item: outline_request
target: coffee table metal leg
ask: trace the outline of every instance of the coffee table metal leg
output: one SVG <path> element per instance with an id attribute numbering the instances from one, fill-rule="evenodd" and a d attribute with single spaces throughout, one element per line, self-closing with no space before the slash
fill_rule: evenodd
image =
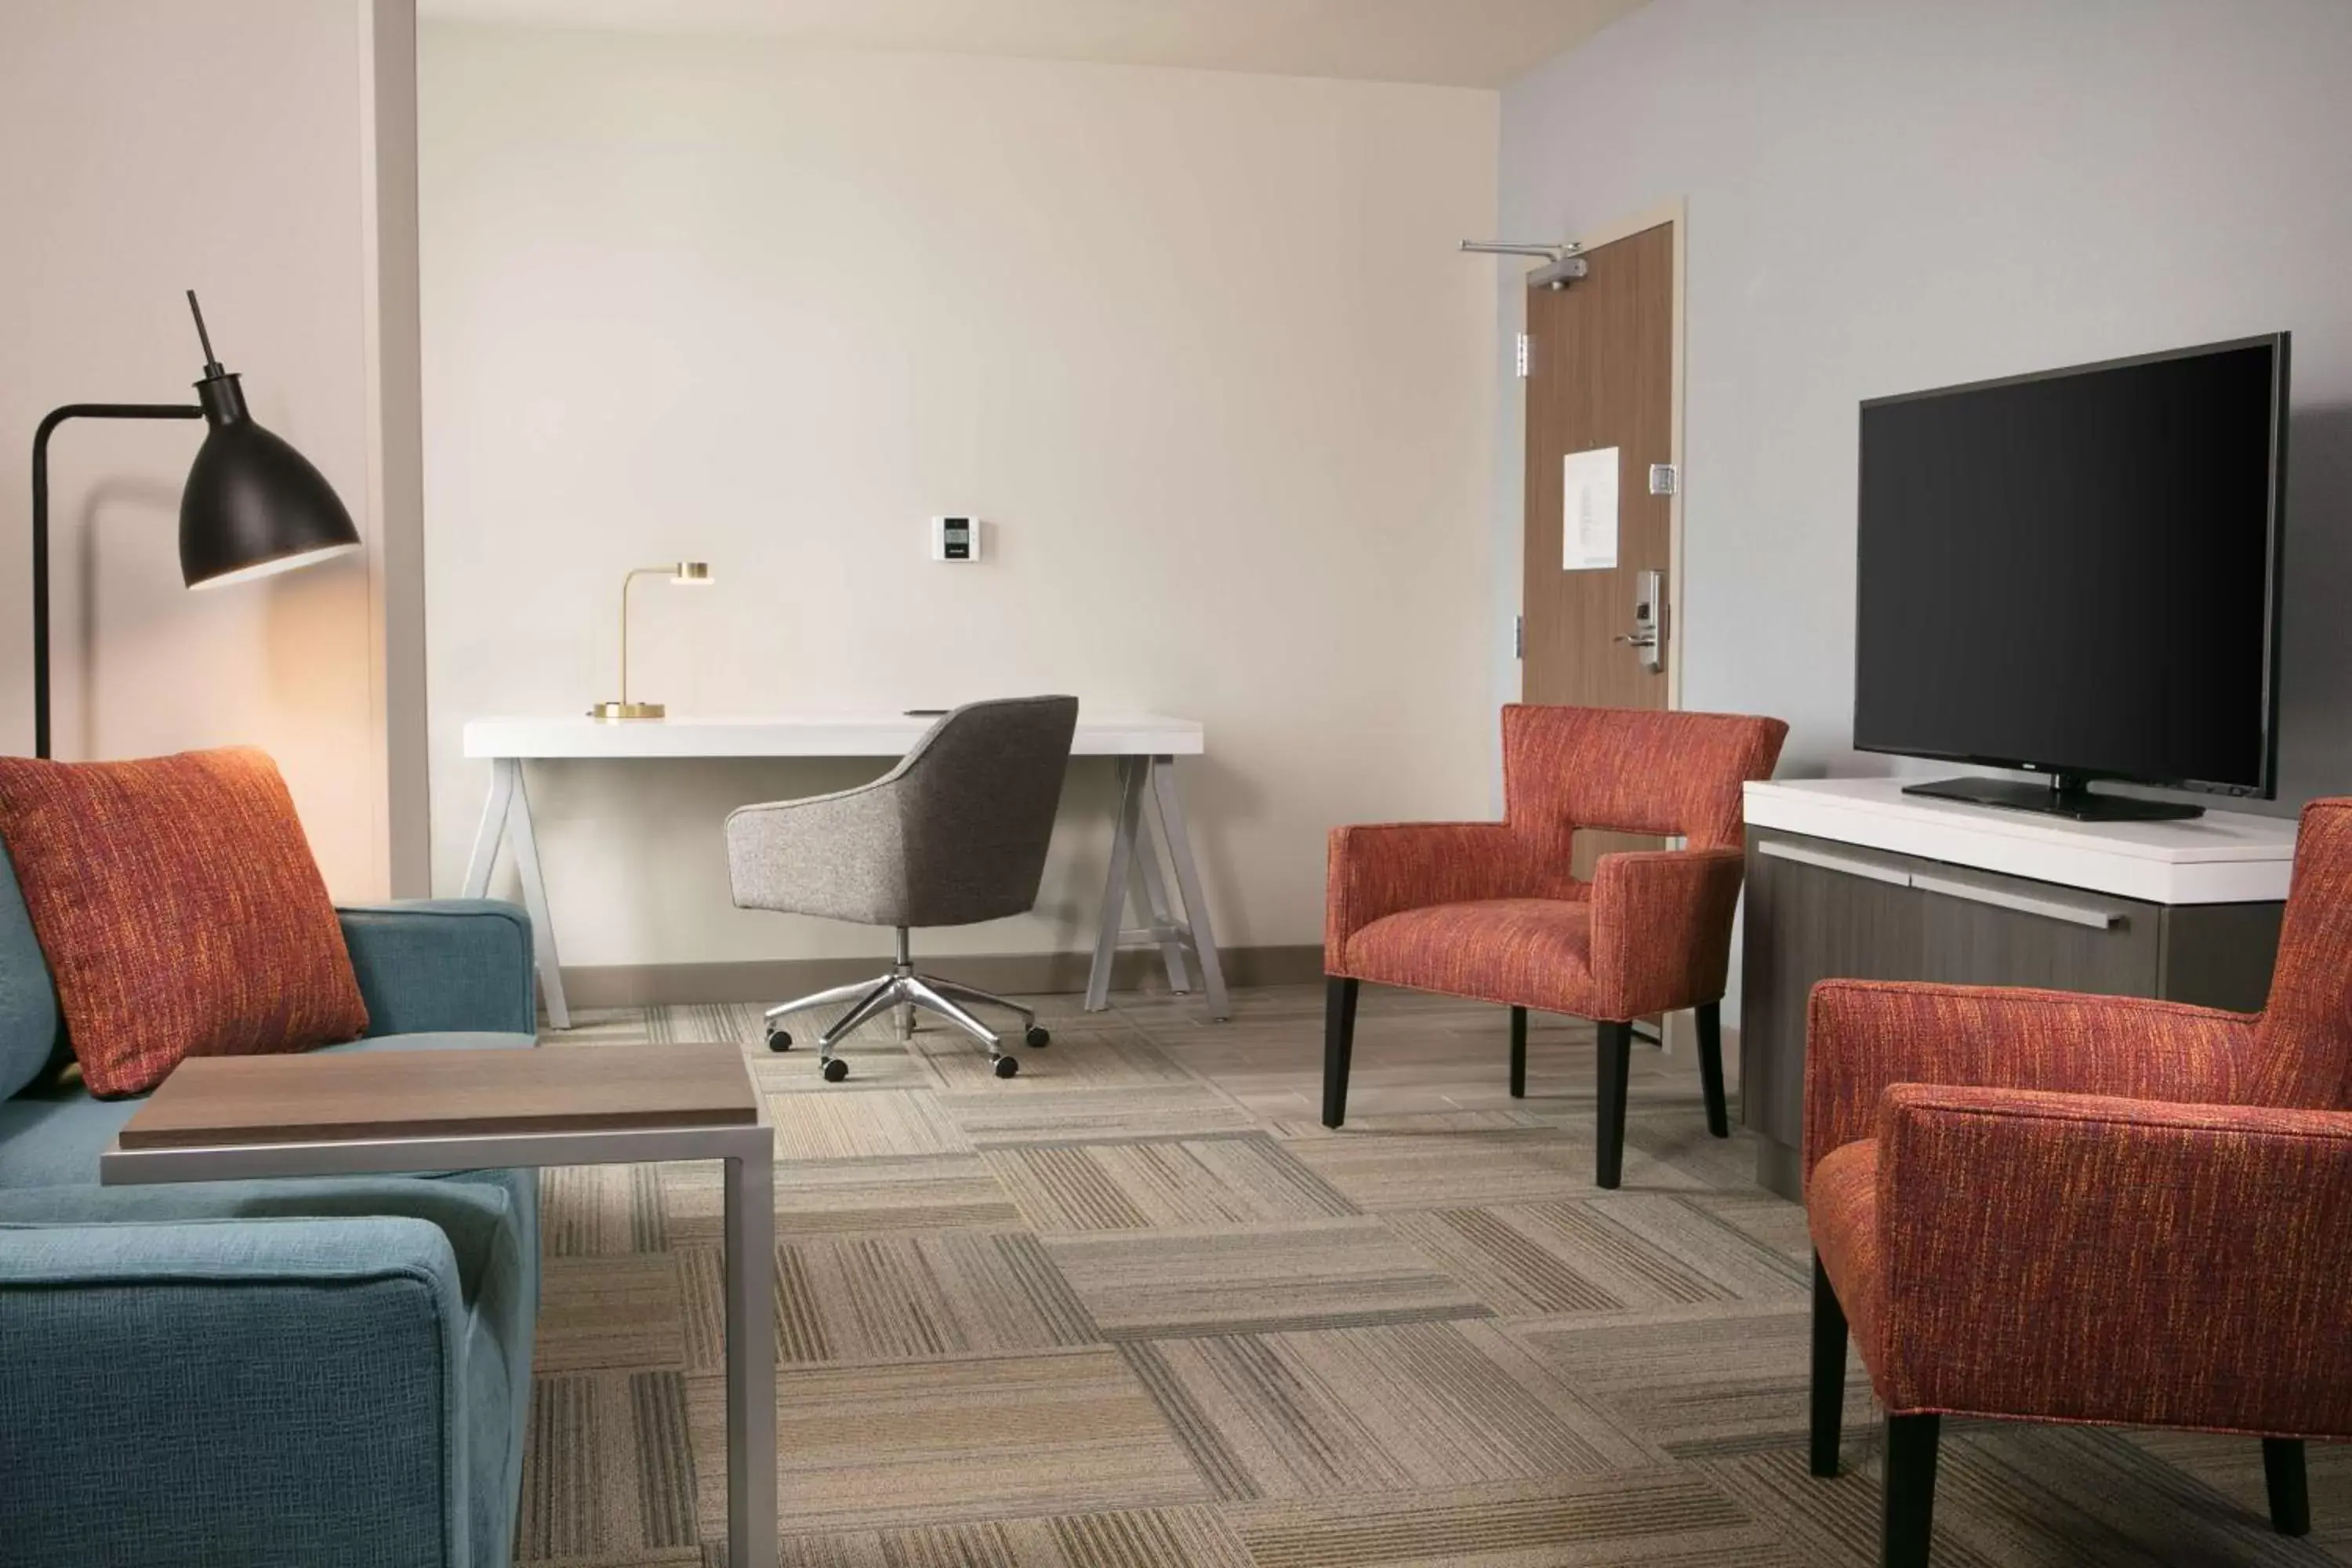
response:
<path id="1" fill-rule="evenodd" d="M 774 1265 L 772 1133 L 762 1119 L 759 1147 L 725 1162 L 725 1276 L 729 1568 L 776 1568 L 779 1552 L 774 1343 L 772 1317 Z"/>

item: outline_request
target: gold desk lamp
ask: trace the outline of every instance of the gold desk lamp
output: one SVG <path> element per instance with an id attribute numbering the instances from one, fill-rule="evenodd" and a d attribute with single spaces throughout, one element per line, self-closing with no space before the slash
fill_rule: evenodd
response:
<path id="1" fill-rule="evenodd" d="M 588 711 L 590 717 L 602 721 L 658 720 L 666 716 L 666 705 L 656 702 L 631 702 L 627 694 L 629 588 L 639 576 L 660 575 L 676 584 L 707 585 L 713 581 L 708 563 L 688 561 L 635 569 L 625 574 L 622 592 L 620 660 L 620 700 L 599 702 Z"/>

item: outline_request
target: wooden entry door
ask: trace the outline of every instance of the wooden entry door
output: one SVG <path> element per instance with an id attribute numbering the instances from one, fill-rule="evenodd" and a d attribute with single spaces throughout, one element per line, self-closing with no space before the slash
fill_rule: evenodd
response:
<path id="1" fill-rule="evenodd" d="M 1672 658 L 1675 622 L 1671 496 L 1651 494 L 1651 466 L 1673 462 L 1675 226 L 1666 222 L 1584 251 L 1588 274 L 1560 289 L 1535 288 L 1528 292 L 1522 692 L 1528 702 L 1661 709 L 1672 705 L 1664 659 Z M 1564 570 L 1564 474 L 1568 455 L 1605 448 L 1617 451 L 1617 545 L 1613 567 Z M 1643 572 L 1656 572 L 1659 669 L 1645 668 L 1648 651 L 1633 644 L 1636 602 Z"/>
<path id="2" fill-rule="evenodd" d="M 1531 702 L 1653 709 L 1673 706 L 1669 666 L 1677 635 L 1671 495 L 1652 493 L 1651 466 L 1675 463 L 1675 226 L 1667 221 L 1585 250 L 1588 274 L 1560 289 L 1533 288 L 1528 293 L 1522 654 L 1522 700 Z M 1607 448 L 1616 450 L 1617 536 L 1614 564 L 1577 569 L 1564 567 L 1566 465 L 1569 455 Z M 1578 833 L 1572 857 L 1575 874 L 1588 878 L 1599 853 L 1659 846 L 1660 840 L 1619 834 Z M 1649 606 L 1657 647 L 1644 649 L 1637 641 L 1636 602 L 1654 592 Z"/>

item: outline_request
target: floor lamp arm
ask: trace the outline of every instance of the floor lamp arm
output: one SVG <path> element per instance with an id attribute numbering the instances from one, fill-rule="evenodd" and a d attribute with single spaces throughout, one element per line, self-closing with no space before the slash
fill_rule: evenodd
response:
<path id="1" fill-rule="evenodd" d="M 35 706 L 35 756 L 45 759 L 51 755 L 49 642 L 49 584 L 47 444 L 56 426 L 72 418 L 141 419 L 201 419 L 205 411 L 195 405 L 69 404 L 52 410 L 37 426 L 32 452 L 32 571 Z"/>

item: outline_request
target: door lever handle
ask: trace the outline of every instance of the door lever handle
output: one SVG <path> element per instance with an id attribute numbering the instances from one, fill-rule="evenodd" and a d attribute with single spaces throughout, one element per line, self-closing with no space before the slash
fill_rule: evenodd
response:
<path id="1" fill-rule="evenodd" d="M 1658 638 L 1655 631 L 1645 631 L 1632 634 L 1619 635 L 1613 638 L 1613 642 L 1641 648 L 1654 647 L 1658 646 Z"/>

